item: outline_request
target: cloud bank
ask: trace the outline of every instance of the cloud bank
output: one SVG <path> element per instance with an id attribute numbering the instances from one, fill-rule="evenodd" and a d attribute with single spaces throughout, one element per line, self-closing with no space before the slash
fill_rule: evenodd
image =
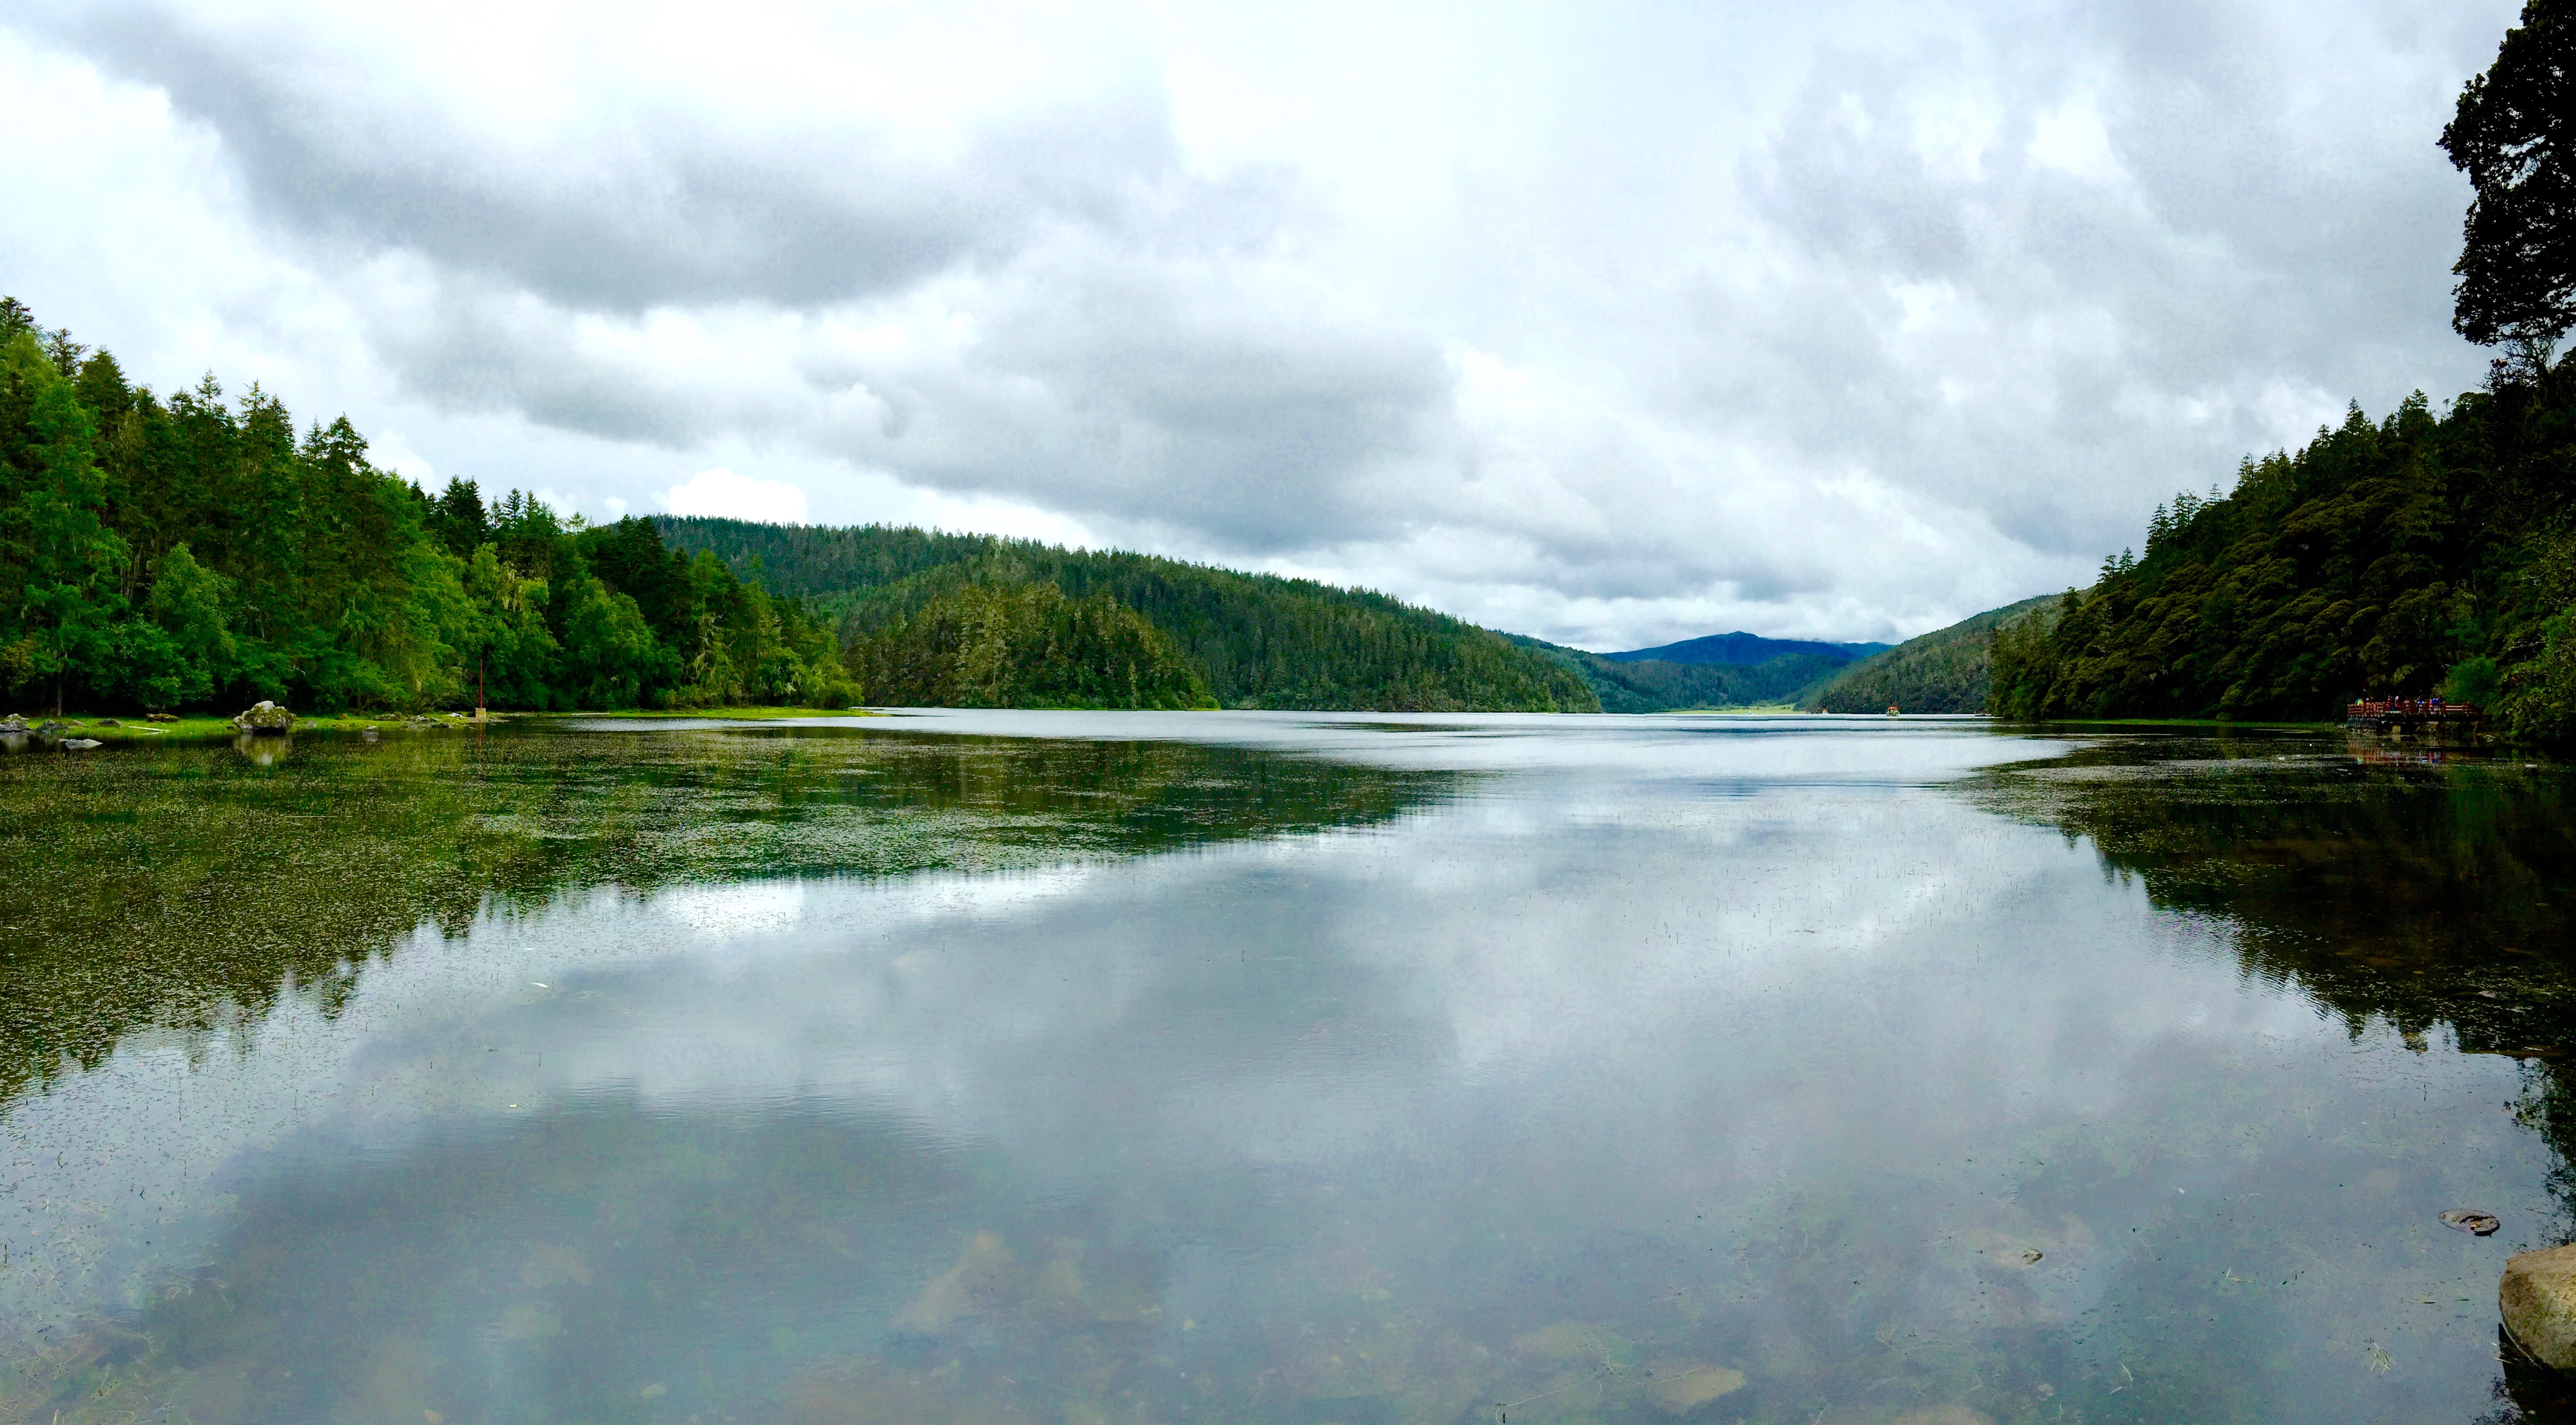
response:
<path id="1" fill-rule="evenodd" d="M 805 492 L 792 484 L 740 475 L 719 467 L 699 473 L 663 492 L 657 499 L 662 508 L 672 515 L 724 518 L 791 525 L 808 524 L 809 502 Z"/>
<path id="2" fill-rule="evenodd" d="M 2227 482 L 2240 456 L 2295 442 L 2344 409 L 2473 385 L 2484 359 L 2448 332 L 2448 281 L 2467 189 L 2432 144 L 2460 83 L 2490 59 L 2514 5 L 2180 4 L 1772 7 L 1301 7 L 1293 13 L 997 5 L 769 8 L 715 27 L 701 7 L 527 12 L 473 4 L 414 19 L 301 5 L 35 4 L 0 18 L 6 288 L 166 389 L 210 367 L 381 435 L 401 468 L 559 492 L 594 516 L 712 500 L 754 517 L 906 520 L 1132 547 L 1364 583 L 1494 624 L 1600 648 L 1744 627 L 1772 635 L 1891 639 L 2083 578 L 2175 490 Z"/>

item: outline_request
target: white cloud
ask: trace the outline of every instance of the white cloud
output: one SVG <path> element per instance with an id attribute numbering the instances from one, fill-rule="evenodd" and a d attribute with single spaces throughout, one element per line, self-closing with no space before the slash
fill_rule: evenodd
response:
<path id="1" fill-rule="evenodd" d="M 2485 363 L 2448 330 L 2448 282 L 2467 190 L 2432 144 L 2461 82 L 2490 59 L 2514 3 L 2284 0 L 1777 7 L 1524 6 L 1478 12 L 1322 2 L 1294 15 L 1126 4 L 772 8 L 717 38 L 678 5 L 518 20 L 500 68 L 454 65 L 476 25 L 277 0 L 264 6 L 34 2 L 0 16 L 0 167 L 0 242 L 14 294 L 166 392 L 212 367 L 236 390 L 256 379 L 306 417 L 348 413 L 389 465 L 511 486 L 780 518 L 935 522 L 1347 578 L 1497 625 L 1604 647 L 1731 629 L 1834 638 L 1896 637 L 2084 578 L 2177 489 L 2229 479 L 2239 456 L 2298 441 L 2344 408 L 2465 390 Z M 671 470 L 757 468 L 794 508 L 659 489 Z"/>
<path id="2" fill-rule="evenodd" d="M 369 461 L 379 469 L 399 474 L 416 486 L 433 493 L 437 491 L 437 471 L 431 462 L 412 447 L 406 437 L 398 430 L 387 426 L 369 435 Z"/>
<path id="3" fill-rule="evenodd" d="M 660 493 L 659 502 L 674 515 L 729 518 L 776 524 L 807 524 L 810 504 L 804 491 L 795 485 L 737 474 L 723 467 L 704 471 Z"/>

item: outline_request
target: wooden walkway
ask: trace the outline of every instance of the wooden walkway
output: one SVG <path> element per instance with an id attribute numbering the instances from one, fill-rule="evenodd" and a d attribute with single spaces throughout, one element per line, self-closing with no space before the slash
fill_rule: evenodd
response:
<path id="1" fill-rule="evenodd" d="M 2485 712 L 2471 704 L 2447 703 L 2438 698 L 2375 701 L 2357 700 L 2347 708 L 2347 729 L 2400 736 L 2460 736 L 2482 731 L 2487 720 Z"/>

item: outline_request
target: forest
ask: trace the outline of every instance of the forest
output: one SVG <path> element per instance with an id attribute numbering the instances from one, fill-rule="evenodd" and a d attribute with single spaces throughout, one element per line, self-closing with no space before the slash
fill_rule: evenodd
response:
<path id="1" fill-rule="evenodd" d="M 2471 341 L 2501 349 L 2484 386 L 2434 408 L 2419 392 L 2376 421 L 2356 407 L 2301 448 L 2243 461 L 2230 491 L 2183 492 L 2152 515 L 2143 546 L 2107 559 L 2091 587 L 2067 592 L 2051 612 L 1999 629 L 1993 644 L 1989 710 L 2012 718 L 2161 717 L 2312 720 L 2334 717 L 2350 699 L 2439 695 L 2494 711 L 2503 732 L 2537 742 L 2576 742 L 2576 377 L 2555 349 L 2576 321 L 2576 160 L 2562 122 L 2564 74 L 2576 71 L 2576 18 L 2535 0 L 2501 45 L 2494 66 L 2468 83 L 2439 144 L 2472 185 L 2454 294 L 2454 327 Z"/>
<path id="2" fill-rule="evenodd" d="M 699 519 L 585 524 L 516 489 L 492 499 L 461 478 L 434 495 L 368 462 L 366 441 L 345 419 L 299 426 L 281 400 L 256 385 L 230 396 L 213 376 L 166 397 L 128 380 L 113 355 L 41 327 L 25 304 L 0 297 L 0 688 L 20 709 L 233 710 L 263 698 L 315 713 L 483 706 L 506 710 L 681 708 L 749 704 L 1587 710 L 1600 706 L 1581 678 L 1482 629 L 1381 595 L 1157 559 L 910 529 L 814 530 Z"/>
<path id="3" fill-rule="evenodd" d="M 2375 423 L 2357 409 L 2298 451 L 2245 461 L 2230 493 L 2182 494 L 2153 516 L 2142 555 L 2128 550 L 2106 562 L 2092 587 L 2066 593 L 2053 613 L 1999 630 L 1992 651 L 1991 710 L 2012 718 L 2155 717 L 2310 720 L 2332 718 L 2352 698 L 2439 695 L 2497 709 L 2515 734 L 2557 741 L 2576 731 L 2576 643 L 2568 619 L 2576 594 L 2576 543 L 2567 534 L 2574 373 L 2538 361 L 2500 370 L 2488 389 L 2463 394 L 2437 414 L 2419 394 Z"/>
<path id="4" fill-rule="evenodd" d="M 1803 705 L 1808 694 L 1849 666 L 1849 662 L 1805 652 L 1784 653 L 1755 663 L 1689 662 L 1605 655 L 1516 634 L 1502 635 L 1514 644 L 1538 653 L 1580 677 L 1598 699 L 1602 712 L 1649 713 L 1668 711 Z"/>
<path id="5" fill-rule="evenodd" d="M 1986 711 L 1990 696 L 1991 651 L 2001 627 L 2054 610 L 2058 596 L 2045 595 L 1981 613 L 1856 662 L 1802 700 L 1807 704 L 1831 713 L 1873 713 L 1894 705 L 1909 713 L 1976 713 Z"/>
<path id="6" fill-rule="evenodd" d="M 1072 600 L 1051 584 L 966 584 L 856 638 L 850 651 L 873 700 L 889 706 L 1200 709 L 1218 705 L 1191 663 L 1162 631 L 1105 592 Z"/>
<path id="7" fill-rule="evenodd" d="M 516 491 L 488 503 L 473 482 L 451 481 L 436 498 L 367 462 L 365 440 L 343 419 L 298 429 L 284 403 L 255 384 L 230 398 L 213 376 L 165 397 L 128 382 L 113 355 L 40 328 L 24 303 L 0 297 L 0 687 L 22 705 L 119 709 L 234 709 L 258 698 L 332 712 L 488 704 L 503 709 L 670 707 L 754 703 L 840 706 L 857 699 L 833 632 L 796 600 L 775 598 L 718 559 L 678 555 L 645 520 L 590 527 Z"/>
<path id="8" fill-rule="evenodd" d="M 1075 606 L 1109 600 L 1150 626 L 1201 680 L 1215 704 L 1232 708 L 1415 711 L 1600 711 L 1602 702 L 1574 670 L 1489 630 L 1374 592 L 1123 552 L 1073 550 L 1027 541 L 877 526 L 838 529 L 765 525 L 730 520 L 663 518 L 659 523 L 675 549 L 718 555 L 740 571 L 754 570 L 778 594 L 811 596 L 837 626 L 854 659 L 887 677 L 886 641 L 924 623 L 974 617 L 960 601 L 988 599 L 989 592 L 1049 588 Z M 953 673 L 883 683 L 888 692 L 919 689 Z M 1045 674 L 1060 685 L 1075 672 Z M 904 702 L 870 693 L 871 703 Z"/>

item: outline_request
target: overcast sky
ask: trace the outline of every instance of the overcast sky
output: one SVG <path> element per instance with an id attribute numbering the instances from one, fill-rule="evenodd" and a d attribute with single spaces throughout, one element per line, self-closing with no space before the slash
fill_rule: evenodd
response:
<path id="1" fill-rule="evenodd" d="M 666 510 L 833 523 L 915 522 L 1139 549 L 1370 585 L 1492 625 L 1607 650 L 1718 631 L 1889 640 L 2088 578 L 2175 490 L 2229 483 L 2240 456 L 2300 442 L 2356 399 L 2376 416 L 2419 387 L 2439 401 L 2478 382 L 2486 357 L 2450 333 L 2448 286 L 2468 189 L 2434 145 L 2462 81 L 2485 66 L 2518 7 L 2507 0 L 1783 5 L 915 5 L 530 6 L 69 5 L 23 0 L 0 10 L 0 287 L 165 391 L 213 370 L 236 392 L 255 379 L 305 417 L 349 414 L 390 469 L 534 490 L 593 519 Z"/>

